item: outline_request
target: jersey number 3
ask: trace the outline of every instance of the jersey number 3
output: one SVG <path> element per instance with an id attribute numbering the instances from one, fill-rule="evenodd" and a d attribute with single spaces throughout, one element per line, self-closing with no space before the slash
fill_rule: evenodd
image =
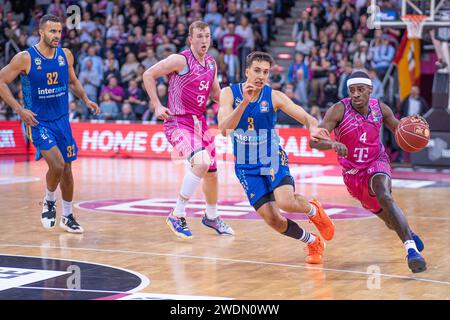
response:
<path id="1" fill-rule="evenodd" d="M 47 80 L 47 84 L 50 85 L 54 84 L 58 84 L 58 73 L 56 72 L 52 72 L 54 73 L 48 73 L 46 74 Z"/>
<path id="2" fill-rule="evenodd" d="M 254 130 L 254 119 L 252 117 L 248 117 L 248 130 Z"/>

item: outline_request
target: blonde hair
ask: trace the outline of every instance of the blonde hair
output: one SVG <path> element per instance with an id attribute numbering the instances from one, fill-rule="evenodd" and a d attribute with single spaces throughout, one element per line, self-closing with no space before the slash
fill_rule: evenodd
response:
<path id="1" fill-rule="evenodd" d="M 189 29 L 189 35 L 192 36 L 193 36 L 194 29 L 198 29 L 203 30 L 207 28 L 209 28 L 209 26 L 206 22 L 199 20 L 198 21 L 194 21 L 194 22 L 190 24 Z"/>

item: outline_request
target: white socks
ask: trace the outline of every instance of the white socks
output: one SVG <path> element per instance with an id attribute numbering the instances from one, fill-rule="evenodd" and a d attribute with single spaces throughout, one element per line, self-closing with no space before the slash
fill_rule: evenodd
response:
<path id="1" fill-rule="evenodd" d="M 407 254 L 409 249 L 413 249 L 417 252 L 419 252 L 417 248 L 414 240 L 408 240 L 404 242 L 405 249 Z"/>
<path id="2" fill-rule="evenodd" d="M 316 237 L 312 234 L 306 231 L 307 230 L 302 230 L 304 231 L 302 236 L 299 240 L 309 245 L 309 244 L 313 243 L 316 239 Z"/>
<path id="3" fill-rule="evenodd" d="M 179 197 L 177 200 L 176 206 L 172 214 L 177 217 L 185 217 L 186 215 L 185 208 L 187 204 L 188 200 L 185 200 Z"/>
<path id="4" fill-rule="evenodd" d="M 201 178 L 195 175 L 192 171 L 188 171 L 185 176 L 181 188 L 180 193 L 180 197 L 178 198 L 176 206 L 172 214 L 177 217 L 186 217 L 185 208 L 188 201 L 195 192 L 201 182 Z"/>
<path id="5" fill-rule="evenodd" d="M 55 191 L 52 192 L 50 191 L 46 188 L 46 192 L 44 200 L 45 199 L 47 201 L 54 201 L 56 200 Z"/>
<path id="6" fill-rule="evenodd" d="M 312 204 L 310 204 L 311 208 L 309 212 L 307 213 L 308 217 L 314 218 L 316 214 L 316 207 Z"/>
<path id="7" fill-rule="evenodd" d="M 72 206 L 73 208 L 73 201 L 71 201 L 69 202 L 62 199 L 62 214 L 64 217 L 68 217 L 69 215 L 73 213 Z M 45 196 L 44 201 L 56 201 L 56 194 L 55 196 L 56 191 L 52 192 L 47 189 L 46 188 L 46 192 Z M 43 208 L 43 213 L 45 210 L 45 208 Z"/>
<path id="8" fill-rule="evenodd" d="M 206 213 L 207 219 L 212 220 L 216 219 L 219 215 L 217 211 L 217 205 L 212 205 L 206 204 Z"/>
<path id="9" fill-rule="evenodd" d="M 73 202 L 72 201 L 68 202 L 69 201 L 62 200 L 62 214 L 64 217 L 68 217 L 71 213 L 72 215 L 72 206 Z"/>
<path id="10" fill-rule="evenodd" d="M 192 171 L 188 171 L 185 176 L 180 190 L 180 196 L 178 197 L 176 205 L 172 214 L 176 217 L 185 217 L 186 215 L 185 209 L 189 200 L 194 194 L 201 182 L 201 178 L 195 175 Z M 217 205 L 212 205 L 206 204 L 206 215 L 208 219 L 212 220 L 216 219 L 219 215 L 217 211 Z"/>

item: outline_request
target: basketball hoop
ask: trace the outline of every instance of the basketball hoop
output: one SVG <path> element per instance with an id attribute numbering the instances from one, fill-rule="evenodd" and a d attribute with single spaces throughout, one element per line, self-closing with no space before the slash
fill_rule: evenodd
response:
<path id="1" fill-rule="evenodd" d="M 424 24 L 429 16 L 425 15 L 415 14 L 406 14 L 401 17 L 401 20 L 406 24 L 407 30 L 407 34 L 408 38 L 419 39 L 421 38 L 424 25 Z"/>

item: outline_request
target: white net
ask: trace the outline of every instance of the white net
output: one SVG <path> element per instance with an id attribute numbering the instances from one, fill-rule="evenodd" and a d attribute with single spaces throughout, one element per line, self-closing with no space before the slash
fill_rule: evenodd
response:
<path id="1" fill-rule="evenodd" d="M 406 24 L 408 36 L 408 38 L 419 39 L 422 37 L 422 33 L 425 21 L 429 17 L 425 15 L 405 15 L 401 17 L 402 21 Z"/>

